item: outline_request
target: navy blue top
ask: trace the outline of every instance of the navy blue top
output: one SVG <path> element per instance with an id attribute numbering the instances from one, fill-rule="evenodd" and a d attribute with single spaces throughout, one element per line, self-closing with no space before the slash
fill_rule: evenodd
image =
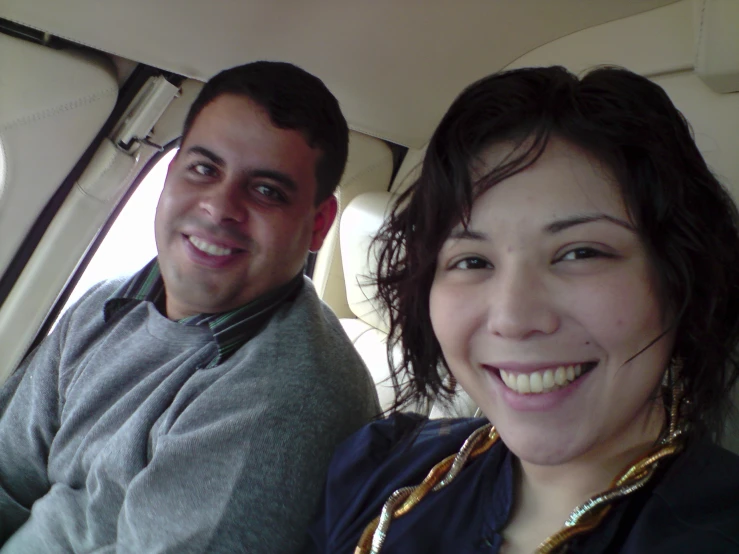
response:
<path id="1" fill-rule="evenodd" d="M 705 440 L 697 440 L 670 464 L 665 465 L 649 486 L 614 505 L 603 524 L 592 533 L 577 538 L 568 544 L 568 554 L 585 553 L 739 553 L 739 457 Z M 430 420 L 414 414 L 398 414 L 390 418 L 369 424 L 339 446 L 331 465 L 321 511 L 312 528 L 306 554 L 352 554 L 367 524 L 380 513 L 383 504 L 394 491 L 404 486 L 419 484 L 435 464 L 457 451 L 472 432 L 486 423 L 484 419 Z M 508 520 L 513 502 L 513 456 L 500 440 L 490 449 L 468 463 L 453 483 L 437 492 L 431 492 L 409 512 L 391 522 L 382 553 L 425 554 L 436 552 L 467 553 L 498 553 L 502 543 L 501 532 Z"/>

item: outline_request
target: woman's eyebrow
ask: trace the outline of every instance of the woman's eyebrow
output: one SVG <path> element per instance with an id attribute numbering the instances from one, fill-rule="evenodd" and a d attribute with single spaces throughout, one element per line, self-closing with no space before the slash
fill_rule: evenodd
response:
<path id="1" fill-rule="evenodd" d="M 476 240 L 483 241 L 488 240 L 488 236 L 484 233 L 472 230 L 468 228 L 463 227 L 461 228 L 457 228 L 452 231 L 449 236 L 449 239 L 456 240 L 465 239 L 472 240 Z"/>
<path id="2" fill-rule="evenodd" d="M 548 234 L 554 234 L 565 230 L 575 226 L 600 221 L 608 221 L 635 233 L 635 228 L 629 223 L 618 218 L 601 213 L 581 215 L 560 219 L 547 224 L 544 229 Z"/>

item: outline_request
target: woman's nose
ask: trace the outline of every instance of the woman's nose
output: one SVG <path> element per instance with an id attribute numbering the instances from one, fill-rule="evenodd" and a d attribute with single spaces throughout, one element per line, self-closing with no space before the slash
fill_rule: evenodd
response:
<path id="1" fill-rule="evenodd" d="M 553 294 L 547 287 L 541 274 L 535 267 L 521 266 L 498 271 L 489 283 L 489 290 L 487 326 L 489 332 L 501 337 L 517 340 L 522 340 L 538 335 L 546 335 L 554 333 L 559 328 L 560 320 Z"/>

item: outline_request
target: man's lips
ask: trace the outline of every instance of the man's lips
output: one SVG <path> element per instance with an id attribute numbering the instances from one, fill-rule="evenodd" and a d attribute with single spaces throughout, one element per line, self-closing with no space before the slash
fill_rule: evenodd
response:
<path id="1" fill-rule="evenodd" d="M 183 234 L 184 237 L 199 251 L 211 256 L 221 257 L 236 254 L 244 251 L 244 249 L 232 244 L 225 243 L 221 241 L 217 241 L 199 236 Z"/>

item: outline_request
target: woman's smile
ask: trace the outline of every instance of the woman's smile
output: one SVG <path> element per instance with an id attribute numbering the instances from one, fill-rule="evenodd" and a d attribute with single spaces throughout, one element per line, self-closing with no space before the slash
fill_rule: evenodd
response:
<path id="1" fill-rule="evenodd" d="M 546 394 L 567 387 L 584 374 L 586 374 L 596 366 L 598 362 L 584 362 L 580 363 L 567 363 L 553 364 L 543 368 L 524 372 L 522 368 L 514 369 L 506 369 L 499 367 L 484 366 L 487 370 L 497 371 L 500 378 L 506 387 L 520 394 Z"/>
<path id="2" fill-rule="evenodd" d="M 432 325 L 453 375 L 498 429 L 509 448 L 525 462 L 567 463 L 594 448 L 623 448 L 626 441 L 655 440 L 661 426 L 661 416 L 656 418 L 653 400 L 672 347 L 670 335 L 645 348 L 664 332 L 663 312 L 657 298 L 652 269 L 647 252 L 625 209 L 616 180 L 603 165 L 580 149 L 554 138 L 535 164 L 492 187 L 475 200 L 468 225 L 455 228 L 439 253 L 436 273 L 429 298 Z M 508 145 L 496 145 L 480 156 L 492 166 Z"/>

